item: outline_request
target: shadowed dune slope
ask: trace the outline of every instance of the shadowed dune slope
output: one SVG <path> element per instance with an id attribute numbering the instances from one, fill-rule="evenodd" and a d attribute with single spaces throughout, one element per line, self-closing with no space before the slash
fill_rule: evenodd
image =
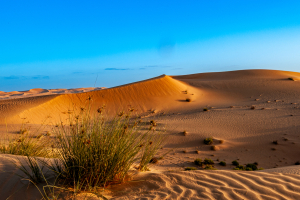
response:
<path id="1" fill-rule="evenodd" d="M 0 102 L 1 106 L 3 103 L 10 105 L 9 107 L 1 107 L 0 114 L 7 117 L 7 123 L 21 123 L 21 118 L 25 118 L 31 123 L 40 123 L 47 118 L 50 118 L 53 122 L 68 117 L 65 113 L 69 111 L 72 112 L 82 107 L 87 107 L 90 102 L 93 106 L 91 110 L 95 111 L 101 106 L 106 105 L 108 115 L 115 115 L 118 111 L 127 110 L 131 106 L 138 110 L 138 112 L 144 112 L 150 109 L 160 110 L 160 108 L 169 109 L 181 104 L 178 100 L 183 97 L 182 96 L 183 91 L 191 87 L 183 83 L 168 76 L 163 75 L 159 77 L 139 82 L 108 89 L 83 93 L 71 94 L 66 94 L 55 96 L 48 96 L 48 99 L 42 102 L 38 105 L 30 102 L 37 102 L 36 98 L 31 99 L 27 98 L 18 100 L 6 100 Z M 23 108 L 18 108 L 25 100 L 29 106 Z M 12 113 L 9 113 L 8 110 L 16 110 Z M 0 117 L 0 121 L 3 123 L 4 119 Z"/>

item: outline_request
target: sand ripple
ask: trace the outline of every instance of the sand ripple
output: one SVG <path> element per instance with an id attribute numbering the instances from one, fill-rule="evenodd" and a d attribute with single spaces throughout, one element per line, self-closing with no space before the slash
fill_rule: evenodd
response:
<path id="1" fill-rule="evenodd" d="M 112 199 L 191 199 L 216 199 L 220 200 L 243 199 L 255 200 L 256 199 L 262 200 L 267 199 L 273 200 L 300 199 L 300 175 L 288 176 L 278 173 L 254 172 L 220 171 L 202 171 L 182 172 L 172 172 L 154 173 L 140 174 L 138 178 L 139 182 L 132 182 L 121 186 L 117 186 L 112 188 L 113 191 L 123 191 L 121 192 L 114 192 L 114 195 Z"/>

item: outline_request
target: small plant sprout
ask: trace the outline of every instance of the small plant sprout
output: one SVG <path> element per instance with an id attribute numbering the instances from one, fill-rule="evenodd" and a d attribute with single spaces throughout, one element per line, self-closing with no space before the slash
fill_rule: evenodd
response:
<path id="1" fill-rule="evenodd" d="M 204 144 L 209 145 L 211 145 L 213 142 L 213 138 L 209 137 L 204 139 Z"/>

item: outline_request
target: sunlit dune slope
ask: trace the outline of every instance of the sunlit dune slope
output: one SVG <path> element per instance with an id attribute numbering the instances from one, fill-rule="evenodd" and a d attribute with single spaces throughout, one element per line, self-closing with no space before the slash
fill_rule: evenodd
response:
<path id="1" fill-rule="evenodd" d="M 68 112 L 78 111 L 82 107 L 87 107 L 90 103 L 92 106 L 92 111 L 96 111 L 101 106 L 106 105 L 106 113 L 111 116 L 116 114 L 118 112 L 123 110 L 127 111 L 128 107 L 134 107 L 139 112 L 143 112 L 151 109 L 158 110 L 162 108 L 169 109 L 180 105 L 180 101 L 183 97 L 183 91 L 188 90 L 196 90 L 180 81 L 172 79 L 171 77 L 164 75 L 159 77 L 139 82 L 108 89 L 83 93 L 71 94 L 66 94 L 55 96 L 49 96 L 37 105 L 36 103 L 31 103 L 38 100 L 35 98 L 30 98 L 15 100 L 9 100 L 1 101 L 10 106 L 2 106 L 0 111 L 1 117 L 0 117 L 2 124 L 4 120 L 5 115 L 7 123 L 20 123 L 22 118 L 24 118 L 31 123 L 42 123 L 45 118 L 53 122 L 67 118 Z M 25 100 L 29 105 L 26 107 L 19 107 L 20 103 L 22 105 Z M 9 114 L 9 110 L 13 112 Z"/>

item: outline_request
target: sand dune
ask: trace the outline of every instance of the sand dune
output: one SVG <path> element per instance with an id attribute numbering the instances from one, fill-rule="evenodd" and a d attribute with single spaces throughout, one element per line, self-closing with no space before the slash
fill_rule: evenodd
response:
<path id="1" fill-rule="evenodd" d="M 130 105 L 140 112 L 144 112 L 150 109 L 160 110 L 161 108 L 170 109 L 181 105 L 180 99 L 185 101 L 183 91 L 188 89 L 188 88 L 196 92 L 197 90 L 179 81 L 173 79 L 167 76 L 163 76 L 149 80 L 104 90 L 100 90 L 75 94 L 67 94 L 55 96 L 52 96 L 50 101 L 44 102 L 37 106 L 35 105 L 30 108 L 23 109 L 19 109 L 18 114 L 6 119 L 10 123 L 21 123 L 21 118 L 27 118 L 32 123 L 38 124 L 50 116 L 53 122 L 58 121 L 66 116 L 62 113 L 75 110 L 87 106 L 90 102 L 86 100 L 91 97 L 92 110 L 96 112 L 97 108 L 102 106 L 105 104 L 107 108 L 107 113 L 110 115 L 115 115 L 118 111 L 127 110 Z M 36 102 L 36 97 L 31 99 L 25 99 L 31 102 Z M 197 96 L 196 93 L 192 96 L 195 98 Z M 5 103 L 9 103 L 11 101 L 6 101 Z M 0 121 L 1 123 L 1 116 Z"/>
<path id="2" fill-rule="evenodd" d="M 106 194 L 114 199 L 300 199 L 299 176 L 300 171 L 299 166 L 294 166 L 295 162 L 300 161 L 300 138 L 299 133 L 300 123 L 300 81 L 294 81 L 300 79 L 300 73 L 274 70 L 243 70 L 228 72 L 206 73 L 178 76 L 162 76 L 151 79 L 104 90 L 95 90 L 91 88 L 81 88 L 74 90 L 50 90 L 36 89 L 18 92 L 11 92 L 9 99 L 0 100 L 0 135 L 6 132 L 6 124 L 17 129 L 25 117 L 31 126 L 37 125 L 47 118 L 54 123 L 59 120 L 67 118 L 69 113 L 73 113 L 92 102 L 92 111 L 96 112 L 97 108 L 105 104 L 108 116 L 113 116 L 119 111 L 134 107 L 144 121 L 155 119 L 158 123 L 158 127 L 166 127 L 168 138 L 163 149 L 159 151 L 159 156 L 169 152 L 158 164 L 151 166 L 151 172 L 141 173 L 135 179 L 146 181 L 134 182 L 114 187 Z M 190 172 L 183 171 L 185 167 L 196 167 L 193 163 L 195 158 L 211 158 L 215 163 L 216 171 L 207 171 L 201 170 Z M 257 172 L 233 172 L 231 162 L 236 159 L 242 165 L 249 163 L 258 162 L 265 170 Z M 209 145 L 202 144 L 205 137 L 213 137 L 217 151 L 213 151 Z M 17 180 L 4 173 L 5 180 L 12 178 L 10 184 L 17 184 Z M 0 184 L 0 193 L 8 190 L 5 184 Z M 226 161 L 227 167 L 219 166 L 218 161 Z M 0 161 L 3 167 L 8 166 L 4 161 Z M 0 92 L 0 98 L 8 94 Z M 187 97 L 192 102 L 186 102 Z M 189 134 L 183 135 L 184 130 Z M 209 111 L 202 111 L 205 107 Z M 272 142 L 277 141 L 278 145 Z"/>
<path id="3" fill-rule="evenodd" d="M 40 88 L 32 89 L 25 91 L 18 91 L 6 92 L 0 91 L 0 100 L 7 99 L 25 98 L 30 97 L 43 96 L 48 95 L 59 94 L 66 93 L 64 94 L 73 93 L 79 93 L 84 92 L 95 91 L 103 89 L 106 89 L 103 87 L 99 87 L 95 88 L 91 87 L 89 88 L 85 88 L 67 89 L 48 89 L 50 90 Z"/>

